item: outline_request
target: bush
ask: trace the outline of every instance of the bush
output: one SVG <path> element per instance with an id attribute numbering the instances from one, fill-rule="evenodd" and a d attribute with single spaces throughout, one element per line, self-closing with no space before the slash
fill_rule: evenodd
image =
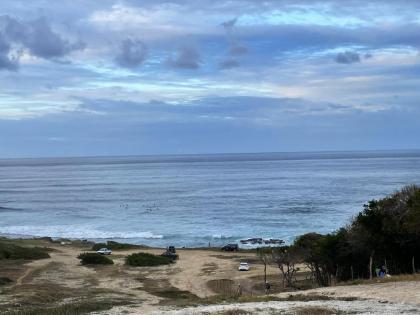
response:
<path id="1" fill-rule="evenodd" d="M 113 241 L 109 241 L 106 243 L 97 243 L 93 245 L 92 250 L 96 251 L 102 248 L 107 248 L 113 250 L 124 250 L 137 249 L 147 247 L 143 245 L 137 245 L 125 243 L 121 243 Z"/>
<path id="2" fill-rule="evenodd" d="M 0 259 L 8 259 L 15 260 L 19 259 L 32 260 L 50 258 L 50 255 L 47 253 L 48 249 L 39 247 L 24 247 L 16 245 L 6 242 L 0 242 Z"/>
<path id="3" fill-rule="evenodd" d="M 113 260 L 107 257 L 97 253 L 81 253 L 77 258 L 81 260 L 81 264 L 84 265 L 90 265 L 103 264 L 101 265 L 113 264 Z"/>
<path id="4" fill-rule="evenodd" d="M 135 253 L 126 257 L 126 264 L 132 266 L 153 266 L 166 265 L 171 263 L 172 261 L 170 258 L 151 254 L 147 253 Z"/>
<path id="5" fill-rule="evenodd" d="M 372 200 L 363 206 L 363 210 L 356 215 L 349 225 L 333 233 L 322 235 L 314 233 L 308 233 L 297 238 L 292 246 L 298 248 L 302 254 L 303 260 L 313 272 L 313 276 L 320 286 L 326 286 L 331 285 L 331 279 L 335 278 L 340 281 L 353 281 L 358 278 L 373 278 L 376 268 L 385 267 L 390 274 L 404 274 L 411 273 L 415 274 L 420 264 L 420 186 L 408 186 L 380 200 Z"/>

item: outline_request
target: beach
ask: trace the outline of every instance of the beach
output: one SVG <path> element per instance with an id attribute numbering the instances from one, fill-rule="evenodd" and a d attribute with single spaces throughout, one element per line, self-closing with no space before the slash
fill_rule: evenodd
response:
<path id="1" fill-rule="evenodd" d="M 31 239 L 10 241 L 18 244 L 28 246 L 43 246 L 49 248 L 50 258 L 31 261 L 32 262 L 0 260 L 2 276 L 13 280 L 10 284 L 0 286 L 0 313 L 8 311 L 18 311 L 27 308 L 51 308 L 75 304 L 106 305 L 106 310 L 96 310 L 97 314 L 215 314 L 234 309 L 240 309 L 251 313 L 260 310 L 259 314 L 272 314 L 273 309 L 282 314 L 296 314 L 298 309 L 311 307 L 355 312 L 359 314 L 397 314 L 412 314 L 420 312 L 420 278 L 416 277 L 407 279 L 398 278 L 390 282 L 380 282 L 306 290 L 284 292 L 279 271 L 275 265 L 269 265 L 267 270 L 268 278 L 272 285 L 271 294 L 266 298 L 262 285 L 263 281 L 263 266 L 254 251 L 224 252 L 217 248 L 203 249 L 176 249 L 180 259 L 173 264 L 155 267 L 132 267 L 124 264 L 126 255 L 139 251 L 161 255 L 164 249 L 150 248 L 115 251 L 109 257 L 113 259 L 115 265 L 103 266 L 82 266 L 77 256 L 83 252 L 90 251 L 90 247 L 80 242 L 63 245 L 59 242 Z M 238 272 L 238 266 L 241 261 L 248 261 L 252 269 L 247 272 Z M 297 278 L 304 280 L 308 274 L 303 264 Z M 241 298 L 235 297 L 238 286 L 241 285 Z M 220 296 L 226 297 L 220 300 Z"/>

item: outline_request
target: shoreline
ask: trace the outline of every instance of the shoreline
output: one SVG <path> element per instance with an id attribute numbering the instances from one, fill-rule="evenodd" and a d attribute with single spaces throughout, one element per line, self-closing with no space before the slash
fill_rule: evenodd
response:
<path id="1" fill-rule="evenodd" d="M 168 241 L 166 246 L 159 246 L 149 245 L 145 242 L 139 243 L 134 242 L 130 242 L 131 238 L 124 239 L 122 238 L 70 238 L 64 237 L 42 236 L 23 235 L 17 234 L 4 234 L 0 233 L 0 239 L 5 238 L 13 240 L 50 240 L 56 242 L 62 241 L 67 242 L 74 242 L 78 243 L 82 242 L 89 243 L 105 243 L 109 241 L 114 241 L 120 243 L 126 243 L 126 244 L 142 246 L 150 248 L 165 248 L 174 245 Z M 246 244 L 242 243 L 242 240 L 232 241 L 227 239 L 226 242 L 214 242 L 212 245 L 209 241 L 210 246 L 177 246 L 177 248 L 188 249 L 216 249 L 220 250 L 224 245 L 231 244 L 237 244 L 239 249 L 244 250 L 254 250 L 261 247 L 275 247 L 282 246 L 288 244 L 280 240 L 284 243 L 274 244 L 267 244 L 263 243 L 255 244 Z M 223 238 L 219 239 L 222 240 Z"/>

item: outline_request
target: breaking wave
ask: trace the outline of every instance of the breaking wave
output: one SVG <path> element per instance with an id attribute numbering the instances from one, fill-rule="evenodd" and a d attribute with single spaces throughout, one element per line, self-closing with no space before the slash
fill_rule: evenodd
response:
<path id="1" fill-rule="evenodd" d="M 0 233 L 6 235 L 41 237 L 47 236 L 55 238 L 87 239 L 153 239 L 161 239 L 165 236 L 154 234 L 149 231 L 139 232 L 127 231 L 106 231 L 95 229 L 91 227 L 73 226 L 29 226 L 15 226 L 3 227 L 0 229 Z"/>

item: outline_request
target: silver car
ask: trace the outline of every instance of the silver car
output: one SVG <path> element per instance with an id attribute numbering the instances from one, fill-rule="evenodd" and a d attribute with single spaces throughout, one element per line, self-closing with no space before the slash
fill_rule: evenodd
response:
<path id="1" fill-rule="evenodd" d="M 250 269 L 250 267 L 248 263 L 246 262 L 241 262 L 238 269 L 240 271 L 249 271 Z"/>
<path id="2" fill-rule="evenodd" d="M 113 252 L 109 249 L 107 248 L 102 248 L 98 250 L 97 253 L 104 255 L 109 255 Z"/>

